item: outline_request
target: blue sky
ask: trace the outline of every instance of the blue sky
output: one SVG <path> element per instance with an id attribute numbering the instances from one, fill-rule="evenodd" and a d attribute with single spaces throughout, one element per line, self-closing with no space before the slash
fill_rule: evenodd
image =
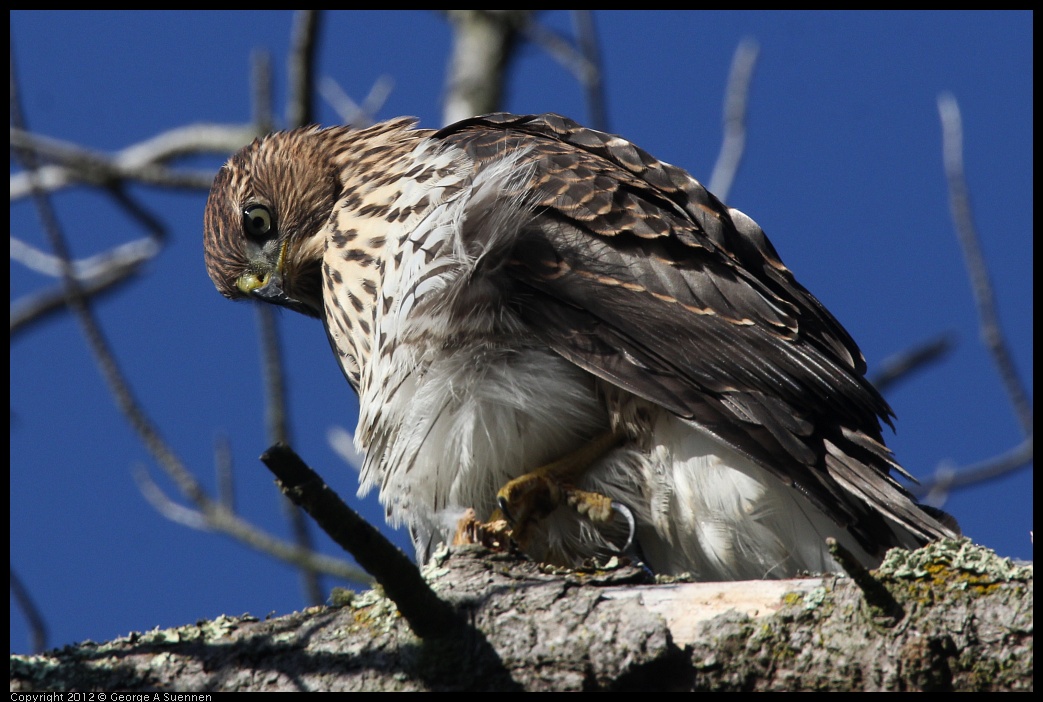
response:
<path id="1" fill-rule="evenodd" d="M 610 129 L 707 182 L 719 148 L 721 101 L 732 53 L 745 36 L 762 47 L 751 94 L 746 156 L 728 202 L 758 220 L 798 279 L 826 304 L 859 342 L 872 369 L 890 355 L 942 332 L 955 332 L 958 344 L 951 356 L 887 392 L 898 419 L 889 443 L 911 473 L 927 477 L 943 464 L 963 466 L 995 456 L 1018 443 L 1021 435 L 994 366 L 980 343 L 974 304 L 952 226 L 941 162 L 936 96 L 950 90 L 962 106 L 969 185 L 1003 323 L 1021 379 L 1032 388 L 1032 18 L 1030 13 L 790 13 L 598 12 L 596 17 L 604 63 Z M 60 316 L 11 341 L 11 561 L 48 621 L 51 646 L 188 623 L 226 613 L 280 614 L 304 607 L 295 572 L 222 536 L 188 530 L 161 517 L 142 498 L 131 475 L 134 466 L 146 466 L 162 485 L 172 490 L 118 412 L 71 317 Z M 12 12 L 11 33 L 28 124 L 39 133 L 105 151 L 118 150 L 168 129 L 195 122 L 238 123 L 250 119 L 249 55 L 257 47 L 274 52 L 277 106 L 283 106 L 291 13 L 65 13 Z M 266 446 L 255 315 L 249 304 L 232 305 L 217 294 L 203 269 L 200 224 L 206 196 L 134 186 L 131 191 L 171 226 L 169 244 L 141 278 L 97 305 L 96 312 L 137 395 L 178 454 L 212 490 L 214 439 L 227 435 L 236 464 L 236 501 L 243 516 L 280 535 L 287 533 L 270 475 L 255 459 Z M 426 12 L 350 12 L 327 15 L 318 68 L 358 101 L 383 74 L 396 82 L 378 118 L 415 114 L 425 126 L 438 126 L 450 29 L 439 16 Z M 325 437 L 331 426 L 355 427 L 358 401 L 339 373 L 319 324 L 289 312 L 279 314 L 289 367 L 290 405 L 296 449 L 346 498 L 354 498 L 356 475 L 330 451 Z M 1031 558 L 1032 477 L 1028 469 L 954 494 L 945 505 L 972 538 L 1008 556 Z M 570 74 L 538 48 L 528 46 L 514 66 L 504 108 L 519 113 L 554 111 L 588 121 L 582 91 Z M 75 256 L 87 256 L 143 235 L 106 197 L 72 188 L 54 199 Z M 21 201 L 11 209 L 12 234 L 46 247 L 32 207 Z M 12 300 L 54 283 L 11 264 Z M 12 604 L 11 651 L 27 651 L 27 626 Z M 571 32 L 568 14 L 552 11 L 540 20 L 561 32 Z M 385 525 L 373 496 L 358 504 L 370 521 Z M 217 169 L 220 158 L 196 158 L 185 165 Z M 320 121 L 335 124 L 337 115 L 324 103 Z M 338 552 L 319 534 L 323 552 Z"/>

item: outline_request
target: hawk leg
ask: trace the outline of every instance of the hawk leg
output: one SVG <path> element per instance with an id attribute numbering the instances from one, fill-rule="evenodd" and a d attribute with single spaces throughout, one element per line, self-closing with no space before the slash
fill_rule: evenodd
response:
<path id="1" fill-rule="evenodd" d="M 497 494 L 498 508 L 489 520 L 492 524 L 504 519 L 512 526 L 511 537 L 525 550 L 531 527 L 564 503 L 596 524 L 606 524 L 612 520 L 614 512 L 618 512 L 630 523 L 627 541 L 620 550 L 627 548 L 633 540 L 635 528 L 633 516 L 629 508 L 599 493 L 579 489 L 574 486 L 594 462 L 620 443 L 622 436 L 609 432 L 598 437 L 579 449 L 553 462 L 540 467 L 507 483 Z"/>

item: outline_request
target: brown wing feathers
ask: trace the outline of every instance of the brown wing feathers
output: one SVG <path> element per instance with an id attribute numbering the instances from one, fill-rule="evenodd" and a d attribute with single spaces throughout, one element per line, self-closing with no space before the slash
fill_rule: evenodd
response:
<path id="1" fill-rule="evenodd" d="M 492 115 L 459 123 L 435 134 L 465 149 L 480 168 L 506 150 L 529 149 L 529 159 L 538 163 L 532 182 L 518 187 L 538 189 L 536 222 L 521 238 L 508 269 L 514 283 L 529 291 L 516 296 L 518 312 L 553 349 L 600 377 L 696 423 L 799 488 L 842 524 L 853 525 L 866 544 L 886 542 L 873 534 L 887 527 L 867 503 L 875 504 L 926 537 L 941 535 L 936 522 L 911 502 L 889 473 L 896 465 L 881 439 L 879 420 L 889 421 L 890 407 L 863 377 L 865 364 L 855 342 L 817 300 L 793 279 L 760 229 L 746 216 L 726 208 L 685 172 L 662 163 L 620 138 L 585 129 L 559 116 Z M 864 502 L 851 501 L 848 491 L 862 495 Z"/>

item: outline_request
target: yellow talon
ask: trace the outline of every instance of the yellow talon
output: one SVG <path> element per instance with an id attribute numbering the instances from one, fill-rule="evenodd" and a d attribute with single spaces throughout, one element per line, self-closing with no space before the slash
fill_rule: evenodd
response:
<path id="1" fill-rule="evenodd" d="M 507 483 L 497 494 L 498 508 L 489 521 L 505 519 L 513 526 L 512 537 L 524 550 L 531 525 L 551 514 L 559 505 L 566 504 L 595 523 L 604 524 L 612 520 L 613 511 L 621 511 L 630 524 L 631 540 L 634 532 L 634 521 L 629 509 L 613 501 L 607 496 L 573 487 L 596 460 L 620 443 L 623 437 L 614 433 L 607 433 L 558 460 L 540 467 Z"/>

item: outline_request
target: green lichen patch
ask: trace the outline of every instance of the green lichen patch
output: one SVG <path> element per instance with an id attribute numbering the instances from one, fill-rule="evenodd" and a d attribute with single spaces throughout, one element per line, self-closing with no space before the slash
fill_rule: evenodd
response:
<path id="1" fill-rule="evenodd" d="M 934 542 L 918 550 L 891 549 L 875 574 L 882 579 L 913 581 L 925 581 L 940 585 L 949 590 L 964 590 L 971 589 L 988 591 L 1001 584 L 1013 582 L 1030 582 L 1033 577 L 1033 566 L 1015 564 L 1011 559 L 998 556 L 994 551 L 973 543 L 967 538 Z"/>

